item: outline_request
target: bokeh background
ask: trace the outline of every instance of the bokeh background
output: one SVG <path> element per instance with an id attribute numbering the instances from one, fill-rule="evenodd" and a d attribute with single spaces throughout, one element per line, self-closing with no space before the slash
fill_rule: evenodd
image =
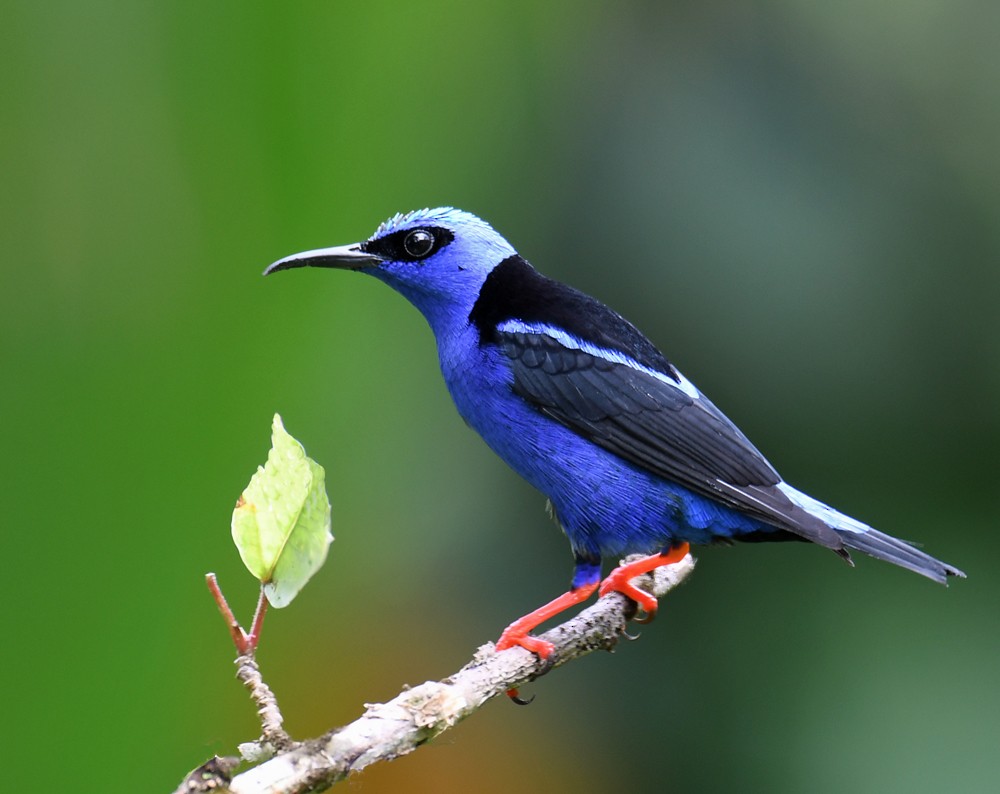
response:
<path id="1" fill-rule="evenodd" d="M 527 710 L 498 701 L 428 748 L 352 779 L 349 790 L 367 792 L 797 791 L 995 791 L 1000 771 L 998 453 L 1000 442 L 1000 5 L 990 0 L 843 2 L 500 2 L 90 3 L 5 4 L 0 32 L 3 282 L 0 294 L 4 602 L 1 612 L 4 790 L 170 791 L 191 767 L 256 735 L 255 713 L 233 676 L 231 644 L 201 579 L 211 569 L 247 620 L 256 594 L 228 536 L 231 506 L 266 451 L 273 411 L 327 469 L 337 538 L 325 569 L 288 610 L 269 614 L 260 659 L 296 737 L 314 736 L 411 684 L 448 675 L 513 619 L 564 589 L 572 569 L 567 543 L 544 515 L 542 498 L 505 469 L 453 413 L 423 318 L 382 284 L 355 274 L 313 270 L 260 279 L 266 264 L 290 252 L 362 239 L 395 211 L 452 203 L 486 217 L 543 271 L 595 294 L 634 321 L 724 409 L 794 484 L 967 570 L 970 578 L 947 589 L 866 558 L 853 571 L 828 552 L 798 544 L 701 549 L 698 573 L 667 601 L 640 641 L 563 669 L 524 690 L 538 698 Z"/>

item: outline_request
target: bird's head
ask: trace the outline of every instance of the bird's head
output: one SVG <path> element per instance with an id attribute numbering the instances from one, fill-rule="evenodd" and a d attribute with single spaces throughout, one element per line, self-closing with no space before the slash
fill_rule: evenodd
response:
<path id="1" fill-rule="evenodd" d="M 266 275 L 282 270 L 306 266 L 345 269 L 366 272 L 387 283 L 411 301 L 425 316 L 435 331 L 452 321 L 467 318 L 489 273 L 502 261 L 515 253 L 511 245 L 487 223 L 474 215 L 454 208 L 443 207 L 398 214 L 381 224 L 372 236 L 363 242 L 302 252 L 280 259 L 265 270 Z"/>

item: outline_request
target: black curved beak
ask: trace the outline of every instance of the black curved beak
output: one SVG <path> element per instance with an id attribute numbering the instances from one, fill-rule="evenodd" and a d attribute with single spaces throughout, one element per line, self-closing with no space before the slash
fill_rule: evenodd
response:
<path id="1" fill-rule="evenodd" d="M 307 266 L 357 270 L 375 265 L 383 261 L 380 256 L 363 251 L 360 243 L 350 245 L 311 250 L 291 255 L 272 263 L 262 274 L 266 276 L 278 271 Z"/>

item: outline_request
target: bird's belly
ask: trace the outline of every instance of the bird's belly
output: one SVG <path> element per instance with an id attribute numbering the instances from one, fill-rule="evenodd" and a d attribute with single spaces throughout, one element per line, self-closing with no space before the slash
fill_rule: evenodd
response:
<path id="1" fill-rule="evenodd" d="M 714 539 L 768 528 L 759 522 L 636 467 L 582 437 L 535 408 L 512 391 L 512 376 L 500 351 L 476 347 L 474 362 L 461 357 L 449 362 L 442 356 L 442 367 L 448 387 L 461 415 L 502 459 L 551 501 L 560 523 L 577 552 L 613 557 L 635 552 L 653 553 L 677 541 L 706 543 Z"/>

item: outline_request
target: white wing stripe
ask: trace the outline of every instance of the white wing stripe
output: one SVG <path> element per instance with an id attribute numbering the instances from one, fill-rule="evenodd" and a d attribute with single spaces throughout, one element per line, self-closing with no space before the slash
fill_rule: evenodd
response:
<path id="1" fill-rule="evenodd" d="M 634 359 L 621 352 L 600 347 L 569 334 L 561 329 L 541 323 L 525 323 L 519 320 L 512 319 L 505 321 L 498 326 L 499 331 L 507 333 L 520 333 L 544 335 L 553 338 L 566 348 L 578 350 L 613 363 L 624 365 L 649 375 L 682 392 L 692 399 L 699 399 L 701 395 L 697 388 L 681 374 L 677 372 L 678 381 L 669 376 L 641 364 Z"/>

